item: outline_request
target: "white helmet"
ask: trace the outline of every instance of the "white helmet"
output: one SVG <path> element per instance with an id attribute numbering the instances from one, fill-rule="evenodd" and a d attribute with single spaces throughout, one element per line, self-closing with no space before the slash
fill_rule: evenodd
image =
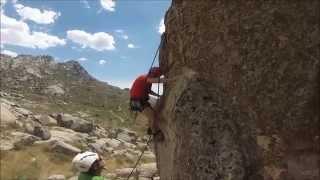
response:
<path id="1" fill-rule="evenodd" d="M 76 155 L 72 161 L 73 166 L 78 170 L 81 172 L 88 172 L 93 163 L 97 160 L 99 160 L 99 155 L 97 153 L 86 151 L 87 152 L 80 153 Z"/>

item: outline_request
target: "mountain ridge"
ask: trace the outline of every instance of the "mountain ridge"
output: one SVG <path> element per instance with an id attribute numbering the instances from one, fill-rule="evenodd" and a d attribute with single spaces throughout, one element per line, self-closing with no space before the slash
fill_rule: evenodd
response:
<path id="1" fill-rule="evenodd" d="M 21 94 L 27 99 L 39 102 L 39 106 L 35 109 L 43 112 L 49 109 L 49 113 L 53 113 L 58 111 L 72 113 L 83 111 L 100 122 L 113 122 L 106 124 L 111 125 L 128 125 L 133 120 L 127 107 L 128 101 L 128 90 L 120 88 L 99 80 L 90 75 L 82 65 L 78 61 L 72 60 L 65 62 L 57 62 L 53 57 L 46 55 L 35 56 L 31 55 L 20 55 L 13 57 L 1 54 L 0 69 L 1 78 L 0 81 L 1 86 L 0 90 L 6 92 L 11 92 Z M 119 122 L 119 116 L 126 121 Z M 45 108 L 41 108 L 44 105 L 50 106 Z"/>

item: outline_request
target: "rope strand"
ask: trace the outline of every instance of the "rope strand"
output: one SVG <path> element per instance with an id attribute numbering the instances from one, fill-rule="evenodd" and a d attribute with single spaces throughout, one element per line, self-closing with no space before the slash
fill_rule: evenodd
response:
<path id="1" fill-rule="evenodd" d="M 137 167 L 137 166 L 139 163 L 143 155 L 152 139 L 152 135 L 150 135 L 146 145 L 142 152 L 141 153 L 134 167 L 131 172 L 127 178 L 127 180 L 129 180 L 129 179 L 133 173 L 134 171 Z"/>

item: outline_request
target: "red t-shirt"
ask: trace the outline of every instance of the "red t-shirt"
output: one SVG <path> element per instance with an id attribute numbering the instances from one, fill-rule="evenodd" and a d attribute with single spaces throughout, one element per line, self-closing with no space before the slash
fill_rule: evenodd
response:
<path id="1" fill-rule="evenodd" d="M 147 75 L 141 75 L 135 80 L 130 90 L 130 97 L 136 99 L 148 99 L 149 95 L 149 94 L 151 91 L 152 83 L 148 83 L 147 80 Z"/>

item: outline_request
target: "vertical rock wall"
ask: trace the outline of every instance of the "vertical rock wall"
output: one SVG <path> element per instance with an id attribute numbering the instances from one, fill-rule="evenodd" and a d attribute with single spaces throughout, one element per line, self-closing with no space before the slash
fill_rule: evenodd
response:
<path id="1" fill-rule="evenodd" d="M 320 4 L 319 0 L 295 1 L 284 0 L 278 1 L 245 0 L 241 1 L 207 0 L 196 1 L 186 0 L 174 0 L 165 18 L 166 34 L 160 53 L 161 67 L 166 70 L 166 77 L 175 78 L 175 82 L 166 83 L 161 106 L 161 127 L 166 139 L 156 144 L 157 158 L 162 180 L 201 180 L 226 179 L 230 180 L 287 179 L 297 180 L 306 179 L 314 180 L 319 178 L 319 92 L 320 76 L 319 72 L 320 46 Z"/>

